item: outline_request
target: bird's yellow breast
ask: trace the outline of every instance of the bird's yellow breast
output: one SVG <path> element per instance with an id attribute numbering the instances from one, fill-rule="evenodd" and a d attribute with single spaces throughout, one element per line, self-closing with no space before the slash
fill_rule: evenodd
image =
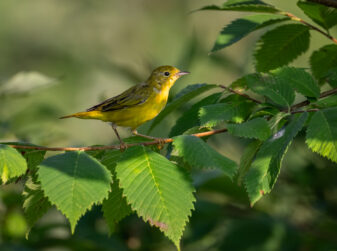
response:
<path id="1" fill-rule="evenodd" d="M 131 107 L 118 110 L 105 112 L 95 111 L 91 114 L 91 118 L 96 117 L 104 121 L 108 121 L 113 123 L 118 126 L 126 127 L 130 127 L 131 129 L 135 129 L 140 125 L 156 117 L 165 106 L 168 98 L 169 88 L 165 88 L 161 90 L 155 88 L 149 98 L 142 104 Z"/>

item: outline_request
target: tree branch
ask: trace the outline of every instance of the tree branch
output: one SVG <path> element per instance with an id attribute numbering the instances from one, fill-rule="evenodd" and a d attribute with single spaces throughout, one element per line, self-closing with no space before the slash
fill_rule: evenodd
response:
<path id="1" fill-rule="evenodd" d="M 299 103 L 292 106 L 291 106 L 290 110 L 293 111 L 297 109 L 298 108 L 300 108 L 306 106 L 310 104 L 310 101 L 308 100 L 304 100 L 306 101 L 303 101 Z M 329 90 L 321 93 L 319 97 L 319 99 L 322 98 L 329 96 L 333 94 L 337 93 L 337 88 L 336 88 Z"/>
<path id="2" fill-rule="evenodd" d="M 291 18 L 291 20 L 300 22 L 314 30 L 320 33 L 325 36 L 329 39 L 333 41 L 333 42 L 337 44 L 337 39 L 333 37 L 329 34 L 324 31 L 313 25 L 312 25 L 304 20 L 288 12 L 283 12 L 279 13 L 282 14 Z"/>
<path id="3" fill-rule="evenodd" d="M 121 149 L 119 145 L 101 146 L 97 146 L 89 147 L 91 146 L 83 147 L 47 147 L 35 146 L 13 145 L 8 145 L 14 148 L 21 149 L 27 149 L 47 151 L 85 151 L 104 150 Z M 173 142 L 173 138 L 166 138 L 158 140 L 145 142 L 126 144 L 125 147 L 131 147 L 139 145 L 147 146 L 154 145 L 158 145 L 165 144 Z M 307 100 L 294 105 L 290 108 L 290 113 L 293 114 L 307 112 L 315 112 L 319 110 L 315 108 L 307 110 L 297 110 L 295 109 L 303 107 L 311 103 Z M 227 127 L 220 129 L 214 130 L 193 134 L 191 135 L 199 138 L 218 134 L 223 133 L 228 131 Z M 322 92 L 319 98 L 323 98 L 337 93 L 337 87 L 328 91 Z M 232 92 L 245 97 L 255 102 L 260 103 L 260 101 L 253 99 L 249 96 L 245 94 L 239 93 L 230 88 Z M 227 87 L 223 89 L 227 89 Z"/>

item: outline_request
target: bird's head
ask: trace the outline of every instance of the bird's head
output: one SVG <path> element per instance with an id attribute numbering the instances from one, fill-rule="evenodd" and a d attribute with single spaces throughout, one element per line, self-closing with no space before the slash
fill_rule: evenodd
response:
<path id="1" fill-rule="evenodd" d="M 172 66 L 161 66 L 155 69 L 154 69 L 149 78 L 147 81 L 149 84 L 161 88 L 168 87 L 170 88 L 174 84 L 177 79 L 184 75 L 189 74 L 189 72 L 184 71 L 180 71 L 180 70 Z"/>

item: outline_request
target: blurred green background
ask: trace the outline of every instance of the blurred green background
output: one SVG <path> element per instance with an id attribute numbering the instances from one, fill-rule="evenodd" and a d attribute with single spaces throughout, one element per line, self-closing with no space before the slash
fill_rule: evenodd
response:
<path id="1" fill-rule="evenodd" d="M 224 25 L 236 18 L 247 14 L 231 12 L 190 12 L 205 5 L 222 3 L 222 1 L 184 0 L 157 1 L 153 0 L 124 1 L 106 0 L 34 0 L 30 1 L 0 0 L 0 88 L 13 79 L 16 73 L 33 71 L 42 74 L 31 78 L 46 77 L 45 82 L 53 83 L 45 88 L 37 88 L 25 93 L 17 88 L 10 94 L 0 96 L 0 141 L 23 141 L 49 146 L 66 146 L 108 144 L 116 142 L 113 132 L 109 126 L 99 121 L 70 119 L 58 120 L 60 116 L 83 110 L 106 98 L 110 97 L 147 78 L 152 69 L 160 65 L 173 65 L 192 74 L 179 80 L 171 91 L 172 96 L 187 85 L 198 83 L 214 83 L 228 85 L 243 74 L 253 71 L 252 51 L 260 33 L 253 34 L 236 44 L 215 54 L 208 55 L 218 33 Z M 312 153 L 306 147 L 301 134 L 289 150 L 284 162 L 280 177 L 272 193 L 261 200 L 254 208 L 250 208 L 245 189 L 213 172 L 196 173 L 193 181 L 198 189 L 196 208 L 184 234 L 182 244 L 183 250 L 337 250 L 337 169 L 336 165 Z M 110 237 L 99 207 L 95 207 L 81 219 L 73 237 L 66 220 L 56 209 L 50 210 L 32 230 L 29 239 L 25 240 L 26 223 L 23 216 L 21 191 L 23 184 L 20 180 L 17 184 L 2 186 L 0 193 L 0 250 L 174 250 L 174 246 L 156 229 L 152 228 L 133 215 L 117 224 L 115 232 Z M 247 142 L 224 134 L 210 138 L 210 144 L 220 152 L 238 161 Z M 310 51 L 292 63 L 297 66 L 308 67 L 308 58 L 313 50 L 329 43 L 327 39 L 312 31 Z M 166 136 L 182 111 L 178 111 L 164 120 L 152 133 L 156 136 Z M 265 1 L 304 18 L 293 0 Z M 131 132 L 121 129 L 122 137 L 127 137 Z"/>

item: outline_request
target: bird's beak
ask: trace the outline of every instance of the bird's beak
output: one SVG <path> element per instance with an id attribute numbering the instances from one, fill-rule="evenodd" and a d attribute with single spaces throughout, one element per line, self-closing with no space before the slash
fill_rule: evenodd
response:
<path id="1" fill-rule="evenodd" d="M 190 74 L 190 72 L 185 71 L 181 71 L 177 73 L 174 75 L 180 76 L 178 77 L 185 75 Z"/>

